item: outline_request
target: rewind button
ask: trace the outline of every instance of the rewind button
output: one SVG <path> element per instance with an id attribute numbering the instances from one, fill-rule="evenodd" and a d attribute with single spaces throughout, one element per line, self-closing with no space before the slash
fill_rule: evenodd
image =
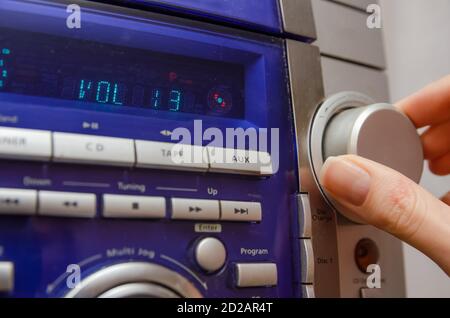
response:
<path id="1" fill-rule="evenodd" d="M 17 198 L 8 198 L 4 199 L 0 199 L 0 205 L 13 206 L 18 206 L 20 202 L 21 201 Z"/>
<path id="2" fill-rule="evenodd" d="M 89 193 L 61 192 L 51 191 L 39 191 L 39 205 L 38 214 L 47 216 L 91 218 L 95 216 L 96 212 L 96 195 Z"/>
<path id="3" fill-rule="evenodd" d="M 78 202 L 76 201 L 67 201 L 63 202 L 63 205 L 67 208 L 71 207 L 75 207 L 75 209 L 78 205 Z"/>
<path id="4" fill-rule="evenodd" d="M 37 191 L 33 190 L 23 189 L 14 189 L 0 188 L 0 214 L 23 215 L 32 215 L 36 213 L 37 199 Z"/>

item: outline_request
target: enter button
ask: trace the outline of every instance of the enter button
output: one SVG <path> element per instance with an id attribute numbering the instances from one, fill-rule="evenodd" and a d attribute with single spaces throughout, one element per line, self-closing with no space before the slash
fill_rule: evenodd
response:
<path id="1" fill-rule="evenodd" d="M 221 211 L 221 220 L 227 221 L 256 222 L 260 222 L 262 219 L 262 214 L 261 203 L 257 202 L 251 202 L 229 201 L 220 201 Z"/>

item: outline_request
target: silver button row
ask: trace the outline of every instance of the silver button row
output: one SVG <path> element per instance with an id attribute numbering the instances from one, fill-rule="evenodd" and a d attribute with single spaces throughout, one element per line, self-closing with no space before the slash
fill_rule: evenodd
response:
<path id="1" fill-rule="evenodd" d="M 242 174 L 265 175 L 273 174 L 271 156 L 266 152 L 186 145 L 170 143 L 138 140 L 110 137 L 56 132 L 16 128 L 0 127 L 0 158 L 14 158 L 32 160 L 53 160 L 57 162 L 63 162 L 89 164 L 95 164 L 162 169 L 187 170 Z"/>
<path id="2" fill-rule="evenodd" d="M 298 214 L 299 238 L 297 241 L 299 245 L 300 257 L 300 280 L 302 295 L 305 298 L 314 298 L 314 266 L 315 268 L 314 255 L 312 241 L 312 214 L 309 194 L 303 193 L 297 196 Z"/>
<path id="3" fill-rule="evenodd" d="M 94 217 L 96 212 L 96 195 L 87 193 L 62 192 L 52 191 L 42 191 L 23 189 L 12 189 L 0 188 L 0 214 L 25 215 L 32 215 L 36 214 L 50 216 L 79 217 Z"/>
<path id="4" fill-rule="evenodd" d="M 0 188 L 0 214 L 27 215 L 32 215 L 36 214 L 48 216 L 79 217 L 91 218 L 95 216 L 97 208 L 96 195 L 91 193 L 84 193 L 49 191 L 42 191 L 23 189 L 16 189 Z M 192 199 L 172 198 L 172 219 L 195 220 L 215 220 L 249 222 L 259 222 L 262 218 L 261 204 L 257 202 L 225 201 Z M 166 218 L 166 201 L 164 197 L 103 194 L 103 216 L 109 218 Z"/>
<path id="5" fill-rule="evenodd" d="M 262 219 L 262 213 L 261 204 L 258 202 L 224 201 L 191 199 L 173 198 L 171 199 L 172 207 L 172 219 L 195 220 L 211 220 L 237 221 L 244 222 L 260 222 Z"/>

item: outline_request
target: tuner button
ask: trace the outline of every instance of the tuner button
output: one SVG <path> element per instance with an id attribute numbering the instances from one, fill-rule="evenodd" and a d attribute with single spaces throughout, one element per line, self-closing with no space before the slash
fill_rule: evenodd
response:
<path id="1" fill-rule="evenodd" d="M 219 240 L 215 238 L 209 237 L 203 239 L 199 241 L 195 248 L 195 259 L 197 263 L 204 271 L 209 273 L 216 272 L 224 266 L 226 258 L 226 250 L 224 244 Z"/>
<path id="2" fill-rule="evenodd" d="M 423 151 L 420 138 L 412 122 L 404 115 L 389 104 L 375 104 L 367 106 L 347 109 L 337 113 L 329 122 L 324 133 L 323 146 L 323 152 L 324 160 L 329 157 L 350 154 L 358 155 L 385 165 L 403 174 L 417 183 L 420 179 L 423 167 Z"/>

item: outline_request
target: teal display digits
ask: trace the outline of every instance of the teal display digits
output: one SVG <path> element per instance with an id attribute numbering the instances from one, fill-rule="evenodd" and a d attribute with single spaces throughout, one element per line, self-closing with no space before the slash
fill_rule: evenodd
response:
<path id="1" fill-rule="evenodd" d="M 8 71 L 6 67 L 6 57 L 10 55 L 11 53 L 10 49 L 6 48 L 2 48 L 0 56 L 0 90 L 4 88 L 6 86 L 6 82 L 8 77 Z"/>

